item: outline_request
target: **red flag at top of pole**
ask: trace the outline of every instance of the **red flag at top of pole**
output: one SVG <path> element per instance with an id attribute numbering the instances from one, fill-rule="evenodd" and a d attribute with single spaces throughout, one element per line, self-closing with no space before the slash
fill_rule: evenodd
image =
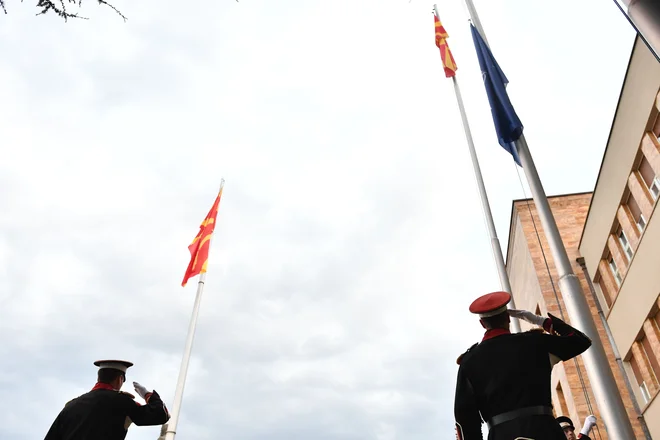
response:
<path id="1" fill-rule="evenodd" d="M 457 69 L 453 56 L 446 40 L 449 36 L 437 16 L 434 13 L 435 29 L 435 38 L 436 46 L 439 48 L 444 69 L 447 78 L 454 77 Z"/>
<path id="2" fill-rule="evenodd" d="M 206 272 L 210 245 L 210 239 L 214 231 L 219 205 L 222 194 L 222 188 L 221 188 L 208 214 L 201 224 L 199 232 L 188 247 L 191 255 L 191 259 L 181 285 L 185 287 L 188 280 L 192 277 Z"/>

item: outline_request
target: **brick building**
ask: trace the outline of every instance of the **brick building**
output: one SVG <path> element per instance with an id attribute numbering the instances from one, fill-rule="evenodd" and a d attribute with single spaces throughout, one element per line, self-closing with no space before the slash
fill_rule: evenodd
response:
<path id="1" fill-rule="evenodd" d="M 603 309 L 614 341 L 623 359 L 623 363 L 634 395 L 652 437 L 660 439 L 660 360 L 660 221 L 654 215 L 660 193 L 660 64 L 638 37 L 634 46 L 587 217 L 578 248 Z"/>
<path id="2" fill-rule="evenodd" d="M 641 39 L 636 37 L 594 192 L 551 197 L 549 201 L 563 241 L 592 313 L 637 439 L 660 438 L 660 341 L 660 221 L 654 215 L 660 193 L 660 64 Z M 551 313 L 561 317 L 561 310 L 565 311 L 552 256 L 533 202 L 529 200 L 513 201 L 507 256 L 507 269 L 517 307 L 542 314 Z M 557 415 L 569 415 L 577 426 L 590 413 L 589 400 L 595 415 L 599 415 L 582 359 L 578 357 L 577 364 L 572 360 L 555 366 L 552 375 L 552 393 L 554 409 Z M 596 438 L 608 438 L 602 423 Z"/>
<path id="3" fill-rule="evenodd" d="M 550 313 L 561 318 L 563 312 L 565 321 L 570 322 L 558 286 L 557 272 L 533 200 L 526 199 L 513 201 L 507 257 L 507 268 L 517 308 L 534 311 L 538 314 Z M 643 439 L 644 435 L 622 371 L 614 355 L 598 311 L 588 278 L 580 263 L 578 247 L 591 201 L 591 192 L 550 197 L 549 202 L 574 271 L 579 279 L 610 361 L 610 365 L 620 390 L 637 438 Z M 592 411 L 600 421 L 600 416 L 581 357 L 577 357 L 578 368 L 573 360 L 555 365 L 552 375 L 552 398 L 556 416 L 567 415 L 579 426 Z M 592 438 L 608 439 L 605 429 L 599 423 L 599 431 Z M 531 328 L 529 324 L 521 322 L 522 331 Z M 591 411 L 587 402 L 591 403 Z"/>

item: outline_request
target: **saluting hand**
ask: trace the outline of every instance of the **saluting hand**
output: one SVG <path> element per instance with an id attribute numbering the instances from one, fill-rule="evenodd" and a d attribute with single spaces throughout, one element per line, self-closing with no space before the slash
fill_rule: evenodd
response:
<path id="1" fill-rule="evenodd" d="M 148 391 L 146 387 L 143 386 L 137 382 L 133 382 L 133 383 L 135 390 L 142 398 L 146 400 L 146 395 L 150 393 L 150 391 Z"/>
<path id="2" fill-rule="evenodd" d="M 527 322 L 541 327 L 547 318 L 540 316 L 528 311 L 522 310 L 509 309 L 508 312 L 510 316 L 516 318 L 521 319 Z"/>
<path id="3" fill-rule="evenodd" d="M 593 415 L 589 415 L 585 420 L 582 428 L 580 432 L 583 435 L 588 435 L 592 428 L 596 425 L 597 421 L 595 416 Z"/>

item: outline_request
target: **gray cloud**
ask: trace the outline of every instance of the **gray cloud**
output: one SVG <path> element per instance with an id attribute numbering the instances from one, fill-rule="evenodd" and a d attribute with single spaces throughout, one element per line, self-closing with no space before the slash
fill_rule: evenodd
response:
<path id="1" fill-rule="evenodd" d="M 151 1 L 118 6 L 129 18 L 127 24 L 103 8 L 83 8 L 92 21 L 62 23 L 53 17 L 33 17 L 26 4 L 12 10 L 0 28 L 0 126 L 0 355 L 3 360 L 0 393 L 0 439 L 24 440 L 42 437 L 64 403 L 94 385 L 93 360 L 113 356 L 135 361 L 128 378 L 157 389 L 171 406 L 196 285 L 194 278 L 184 290 L 180 284 L 189 256 L 186 248 L 210 206 L 221 177 L 226 179 L 179 426 L 180 438 L 229 439 L 409 440 L 453 437 L 453 398 L 457 356 L 481 336 L 466 308 L 476 295 L 499 288 L 453 93 L 442 76 L 427 4 L 412 2 L 219 2 L 191 5 Z M 633 36 L 621 17 L 594 0 L 575 5 L 574 14 L 509 0 L 478 5 L 492 45 L 511 82 L 509 89 L 523 120 L 548 193 L 588 189 L 593 184 L 603 147 L 592 136 L 605 138 L 628 57 L 626 41 L 565 50 L 574 40 L 606 27 L 609 34 Z M 509 157 L 497 146 L 461 6 L 447 4 L 445 18 L 500 237 L 505 244 L 511 198 L 523 195 Z M 127 440 L 156 439 L 159 428 L 131 428 Z M 548 123 L 569 120 L 573 140 Z M 598 7 L 599 19 L 587 23 L 580 17 Z M 565 80 L 566 66 L 572 66 L 571 81 Z M 555 33 L 560 18 L 565 32 Z"/>

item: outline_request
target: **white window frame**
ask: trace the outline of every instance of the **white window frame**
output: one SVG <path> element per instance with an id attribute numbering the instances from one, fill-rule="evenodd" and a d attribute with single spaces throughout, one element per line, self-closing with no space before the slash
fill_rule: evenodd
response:
<path id="1" fill-rule="evenodd" d="M 613 256 L 609 256 L 608 264 L 616 282 L 619 287 L 621 286 L 622 282 L 622 277 L 614 260 Z"/>
<path id="2" fill-rule="evenodd" d="M 612 301 L 611 298 L 609 302 L 605 295 L 606 287 L 604 288 L 602 284 L 604 281 L 601 275 L 598 281 L 594 282 L 593 284 L 597 296 L 600 301 L 603 308 L 606 312 L 610 310 L 610 304 L 608 303 Z"/>
<path id="3" fill-rule="evenodd" d="M 618 237 L 617 237 L 628 260 L 630 262 L 632 258 L 634 253 L 631 246 L 629 241 L 625 233 L 621 227 Z"/>
<path id="4" fill-rule="evenodd" d="M 636 220 L 636 224 L 641 234 L 642 231 L 643 232 L 647 224 L 647 222 L 642 213 L 641 212 L 638 220 Z"/>
<path id="5" fill-rule="evenodd" d="M 639 385 L 640 393 L 641 395 L 645 405 L 649 403 L 651 399 L 651 396 L 645 381 L 641 381 L 643 382 Z"/>
<path id="6" fill-rule="evenodd" d="M 655 202 L 656 200 L 657 202 L 659 195 L 660 197 L 660 179 L 656 176 L 653 181 L 650 187 L 649 186 L 649 190 Z"/>

